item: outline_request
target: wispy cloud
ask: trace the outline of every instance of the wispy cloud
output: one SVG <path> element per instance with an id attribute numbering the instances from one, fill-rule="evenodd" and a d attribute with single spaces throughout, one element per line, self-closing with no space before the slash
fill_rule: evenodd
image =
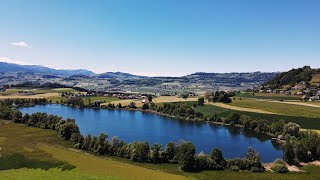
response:
<path id="1" fill-rule="evenodd" d="M 25 61 L 15 60 L 5 57 L 0 57 L 0 62 L 12 63 L 15 64 L 26 65 L 30 65 L 30 63 L 24 62 Z"/>
<path id="2" fill-rule="evenodd" d="M 29 47 L 29 46 L 26 42 L 22 41 L 18 42 L 13 42 L 9 44 L 12 46 L 13 46 L 25 48 Z"/>

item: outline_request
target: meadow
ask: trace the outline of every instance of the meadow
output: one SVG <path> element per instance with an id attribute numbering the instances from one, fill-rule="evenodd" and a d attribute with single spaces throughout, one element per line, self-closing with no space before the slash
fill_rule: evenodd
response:
<path id="1" fill-rule="evenodd" d="M 196 111 L 203 113 L 205 117 L 206 116 L 209 117 L 217 113 L 218 117 L 222 117 L 224 118 L 228 117 L 231 113 L 238 113 L 242 115 L 246 115 L 251 117 L 253 119 L 263 119 L 271 121 L 278 120 L 282 119 L 288 122 L 293 122 L 299 124 L 302 128 L 309 129 L 316 129 L 320 130 L 320 120 L 319 118 L 315 118 L 309 117 L 284 115 L 276 114 L 271 114 L 252 112 L 241 111 L 218 107 L 213 103 L 211 104 L 206 104 L 203 106 L 199 106 L 195 108 L 195 112 Z M 193 103 L 189 103 L 189 106 L 192 106 Z M 301 106 L 305 108 L 310 108 L 308 107 L 307 107 Z M 280 104 L 284 106 L 286 105 L 284 104 Z"/>
<path id="2" fill-rule="evenodd" d="M 275 113 L 288 116 L 304 117 L 315 118 L 320 118 L 320 108 L 318 107 L 309 107 L 301 105 L 290 104 L 290 105 L 282 103 L 280 103 L 269 101 L 262 101 L 251 99 L 237 99 L 232 101 L 229 105 L 238 107 L 251 108 Z"/>
<path id="3" fill-rule="evenodd" d="M 252 93 L 242 92 L 240 93 L 236 93 L 236 97 L 250 98 L 259 99 L 276 100 L 300 100 L 301 96 L 284 95 L 271 93 Z"/>
<path id="4" fill-rule="evenodd" d="M 153 170 L 106 158 L 94 156 L 90 154 L 78 152 L 73 150 L 69 141 L 64 141 L 53 131 L 29 127 L 23 124 L 14 124 L 7 121 L 0 121 L 0 144 L 2 157 L 0 159 L 0 179 L 18 179 L 28 173 L 28 178 L 33 179 L 39 178 L 47 176 L 53 179 L 67 178 L 94 179 L 172 179 L 185 179 L 181 176 L 167 173 L 157 170 Z"/>

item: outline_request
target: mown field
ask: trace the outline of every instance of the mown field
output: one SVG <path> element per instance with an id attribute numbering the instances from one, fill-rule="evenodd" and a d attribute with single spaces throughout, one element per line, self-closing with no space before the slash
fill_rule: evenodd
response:
<path id="1" fill-rule="evenodd" d="M 222 171 L 206 171 L 195 173 L 190 173 L 182 172 L 177 164 L 163 164 L 159 165 L 134 162 L 122 158 L 94 156 L 91 154 L 75 150 L 70 148 L 70 143 L 59 138 L 54 131 L 28 127 L 22 124 L 7 123 L 7 121 L 0 121 L 0 144 L 2 156 L 0 159 L 0 179 L 79 179 L 246 179 L 250 178 L 255 179 L 320 179 L 320 167 L 316 166 L 306 166 L 301 168 L 307 172 L 301 173 L 278 174 L 269 172 L 259 173 L 244 172 Z"/>
<path id="2" fill-rule="evenodd" d="M 252 93 L 240 92 L 242 93 L 238 93 L 237 92 L 236 97 L 251 98 L 260 99 L 279 100 L 300 100 L 301 96 L 282 95 L 278 94 L 268 93 Z"/>
<path id="3" fill-rule="evenodd" d="M 157 104 L 168 102 L 184 102 L 197 101 L 198 98 L 194 97 L 190 97 L 186 99 L 180 98 L 181 97 L 171 96 L 160 96 L 162 97 L 157 97 L 153 99 L 153 102 Z M 116 99 L 118 100 L 110 101 L 108 102 L 113 103 L 116 105 L 120 103 L 121 103 L 122 106 L 126 106 L 130 104 L 131 102 L 135 102 L 137 107 L 142 107 L 143 104 L 141 100 L 132 100 L 130 99 L 122 100 Z M 102 105 L 106 105 L 109 103 L 106 103 Z"/>
<path id="4" fill-rule="evenodd" d="M 320 118 L 320 108 L 316 107 L 309 107 L 301 105 L 296 105 L 292 104 L 288 105 L 289 104 L 280 103 L 269 101 L 261 101 L 250 99 L 243 99 L 241 100 L 237 99 L 232 101 L 232 103 L 228 104 L 228 105 L 240 107 L 257 109 L 284 115 L 290 116 L 303 117 L 316 118 Z"/>
<path id="5" fill-rule="evenodd" d="M 211 116 L 217 113 L 218 117 L 221 117 L 225 118 L 229 116 L 230 114 L 235 112 L 240 114 L 249 116 L 253 119 L 263 119 L 272 121 L 282 119 L 289 122 L 293 122 L 299 124 L 302 128 L 309 129 L 316 129 L 320 130 L 320 118 L 305 117 L 291 116 L 287 115 L 271 114 L 260 113 L 252 112 L 248 112 L 229 109 L 216 106 L 213 104 L 209 104 L 211 105 L 205 104 L 207 105 L 196 107 L 195 110 L 202 113 L 206 116 Z M 192 103 L 189 103 L 189 106 L 192 106 Z M 290 106 L 292 105 L 288 105 L 286 106 Z M 282 104 L 285 105 L 287 104 Z M 305 107 L 308 108 L 310 107 Z"/>

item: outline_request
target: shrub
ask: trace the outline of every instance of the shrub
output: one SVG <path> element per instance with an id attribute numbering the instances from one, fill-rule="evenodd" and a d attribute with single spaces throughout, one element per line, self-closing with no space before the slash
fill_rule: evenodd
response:
<path id="1" fill-rule="evenodd" d="M 251 167 L 251 170 L 249 171 L 254 172 L 261 172 L 260 168 L 256 167 Z"/>
<path id="2" fill-rule="evenodd" d="M 285 165 L 287 164 L 281 159 L 277 159 L 272 163 L 276 164 L 280 164 Z"/>
<path id="3" fill-rule="evenodd" d="M 281 173 L 287 173 L 288 171 L 288 169 L 285 165 L 281 164 L 274 164 L 271 168 L 274 172 Z"/>
<path id="4" fill-rule="evenodd" d="M 239 171 L 240 170 L 238 166 L 232 166 L 229 168 L 233 171 Z"/>

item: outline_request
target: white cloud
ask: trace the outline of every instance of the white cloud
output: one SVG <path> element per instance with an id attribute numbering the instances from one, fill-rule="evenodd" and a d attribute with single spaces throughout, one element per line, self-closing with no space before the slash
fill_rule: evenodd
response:
<path id="1" fill-rule="evenodd" d="M 27 43 L 22 41 L 20 42 L 13 42 L 9 44 L 12 46 L 21 47 L 25 48 L 29 47 Z"/>
<path id="2" fill-rule="evenodd" d="M 30 63 L 24 62 L 25 61 L 15 60 L 5 57 L 0 57 L 0 62 L 12 63 L 15 64 L 26 65 L 30 65 Z"/>

